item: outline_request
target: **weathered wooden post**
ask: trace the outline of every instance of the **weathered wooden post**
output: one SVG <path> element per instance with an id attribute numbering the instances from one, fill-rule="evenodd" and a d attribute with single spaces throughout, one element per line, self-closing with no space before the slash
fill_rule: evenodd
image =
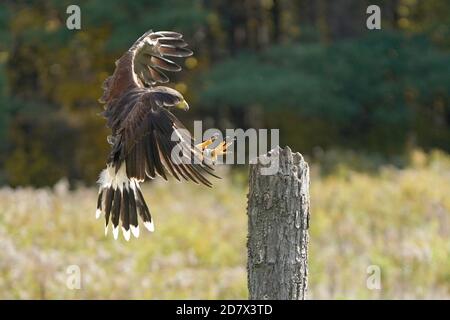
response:
<path id="1" fill-rule="evenodd" d="M 309 167 L 300 153 L 293 153 L 289 147 L 282 149 L 277 147 L 265 155 L 259 157 L 257 163 L 250 165 L 250 172 L 247 214 L 248 214 L 248 286 L 250 299 L 293 300 L 301 300 L 306 298 L 308 270 L 307 263 L 308 259 L 309 196 Z M 271 174 L 264 173 L 260 170 L 265 167 L 269 159 L 278 163 L 278 170 Z"/>

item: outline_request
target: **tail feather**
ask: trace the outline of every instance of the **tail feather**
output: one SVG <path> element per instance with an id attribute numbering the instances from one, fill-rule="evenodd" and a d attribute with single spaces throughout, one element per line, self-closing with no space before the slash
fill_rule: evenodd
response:
<path id="1" fill-rule="evenodd" d="M 130 187 L 129 192 L 129 202 L 130 206 L 129 210 L 130 220 L 131 230 L 133 234 L 136 238 L 139 237 L 139 230 L 137 214 L 137 209 L 136 205 L 135 194 L 133 188 Z"/>
<path id="2" fill-rule="evenodd" d="M 111 220 L 114 238 L 117 239 L 119 231 L 119 223 L 121 223 L 122 230 L 124 238 L 128 241 L 131 233 L 137 238 L 139 234 L 138 213 L 144 225 L 149 231 L 154 232 L 154 227 L 150 212 L 140 189 L 139 181 L 134 178 L 129 178 L 126 173 L 126 164 L 122 164 L 119 169 L 116 169 L 113 164 L 109 164 L 106 169 L 102 171 L 98 183 L 100 184 L 99 193 L 97 204 L 96 217 L 99 218 L 103 212 L 105 216 L 105 235 L 107 234 L 109 222 Z"/>
<path id="3" fill-rule="evenodd" d="M 140 216 L 143 221 L 144 225 L 150 232 L 154 232 L 154 226 L 150 212 L 141 192 L 140 188 L 136 188 L 137 198 L 137 202 L 138 212 Z"/>
<path id="4" fill-rule="evenodd" d="M 105 236 L 107 233 L 108 229 L 107 229 L 111 212 L 112 205 L 114 200 L 114 191 L 112 187 L 106 187 L 106 192 L 104 201 L 105 203 L 105 209 L 104 214 L 105 212 Z"/>
<path id="5" fill-rule="evenodd" d="M 113 225 L 113 233 L 114 239 L 117 239 L 118 235 L 119 228 L 120 211 L 122 195 L 122 193 L 119 187 L 116 187 L 114 197 L 114 199 L 112 211 L 111 221 Z"/>
<path id="6" fill-rule="evenodd" d="M 101 216 L 102 208 L 102 201 L 104 190 L 105 189 L 100 189 L 99 192 L 97 203 L 96 215 L 96 219 L 97 219 Z"/>
<path id="7" fill-rule="evenodd" d="M 126 240 L 128 241 L 130 237 L 130 233 L 129 214 L 129 193 L 128 188 L 124 185 L 123 191 L 123 195 L 121 211 L 122 228 L 123 234 Z"/>

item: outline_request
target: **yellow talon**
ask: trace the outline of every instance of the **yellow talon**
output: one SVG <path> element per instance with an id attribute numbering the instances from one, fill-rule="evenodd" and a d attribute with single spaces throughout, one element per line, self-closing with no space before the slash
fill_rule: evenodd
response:
<path id="1" fill-rule="evenodd" d="M 229 147 L 233 143 L 234 139 L 233 140 L 229 142 L 223 141 L 215 148 L 210 151 L 209 157 L 214 164 L 218 156 L 226 154 Z"/>
<path id="2" fill-rule="evenodd" d="M 213 135 L 210 139 L 206 140 L 205 141 L 201 143 L 196 145 L 196 147 L 202 151 L 203 151 L 217 139 L 218 135 Z"/>
<path id="3" fill-rule="evenodd" d="M 199 144 L 195 145 L 196 153 L 198 157 L 201 161 L 205 160 L 213 164 L 216 162 L 218 156 L 226 154 L 229 146 L 233 144 L 234 139 L 228 142 L 227 143 L 228 137 L 223 141 L 219 143 L 217 147 L 211 149 L 207 148 L 216 141 L 218 137 L 218 133 L 209 139 Z"/>

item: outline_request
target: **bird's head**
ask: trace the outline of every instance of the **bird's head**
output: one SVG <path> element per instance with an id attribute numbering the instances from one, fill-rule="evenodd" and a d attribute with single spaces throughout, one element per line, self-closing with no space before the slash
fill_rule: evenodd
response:
<path id="1" fill-rule="evenodd" d="M 167 87 L 160 86 L 153 89 L 153 90 L 158 96 L 157 100 L 161 101 L 163 103 L 161 103 L 164 107 L 180 109 L 186 111 L 190 110 L 189 109 L 189 105 L 188 104 L 181 93 L 174 89 Z"/>

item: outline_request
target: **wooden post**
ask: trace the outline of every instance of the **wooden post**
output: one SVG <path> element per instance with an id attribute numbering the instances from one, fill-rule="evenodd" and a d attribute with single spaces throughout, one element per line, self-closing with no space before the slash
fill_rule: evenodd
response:
<path id="1" fill-rule="evenodd" d="M 309 167 L 300 153 L 293 153 L 289 147 L 282 149 L 277 147 L 264 156 L 260 156 L 257 163 L 250 165 L 250 172 L 248 202 L 247 212 L 248 216 L 248 265 L 247 263 L 249 299 L 290 300 L 302 300 L 306 298 L 308 269 L 307 265 L 309 237 L 308 233 L 309 221 Z M 267 159 L 278 161 L 279 167 L 276 173 L 268 175 L 261 174 L 261 168 L 267 167 Z"/>

